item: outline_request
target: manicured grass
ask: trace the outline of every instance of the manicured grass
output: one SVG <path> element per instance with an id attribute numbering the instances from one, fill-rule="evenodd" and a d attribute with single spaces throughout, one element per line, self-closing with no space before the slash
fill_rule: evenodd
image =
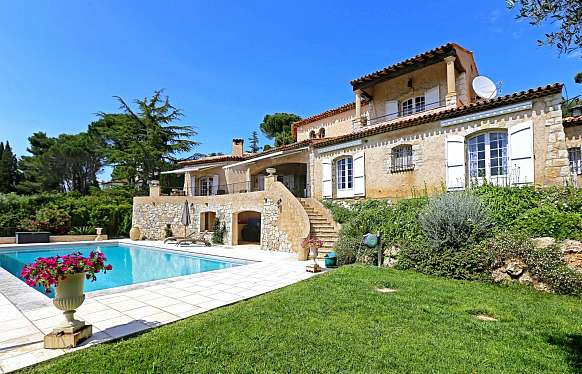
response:
<path id="1" fill-rule="evenodd" d="M 456 373 L 582 373 L 582 300 L 578 298 L 546 294 L 522 287 L 507 287 L 434 278 L 415 273 L 356 266 L 350 266 L 252 300 L 184 320 L 124 341 L 101 345 L 67 355 L 24 371 L 54 373 L 107 373 L 303 372 Z M 497 317 L 497 322 L 478 321 L 472 315 L 477 313 L 486 313 Z M 391 295 L 376 292 L 376 287 L 389 287 L 399 290 Z"/>

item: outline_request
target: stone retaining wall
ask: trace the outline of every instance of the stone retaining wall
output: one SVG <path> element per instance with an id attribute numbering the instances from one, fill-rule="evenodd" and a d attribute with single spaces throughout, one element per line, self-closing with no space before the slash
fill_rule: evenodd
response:
<path id="1" fill-rule="evenodd" d="M 261 249 L 268 250 L 290 252 L 295 252 L 299 250 L 301 240 L 309 234 L 309 221 L 306 213 L 297 199 L 279 182 L 266 183 L 265 191 L 211 196 L 159 196 L 135 197 L 133 205 L 133 226 L 140 228 L 142 239 L 155 240 L 163 240 L 165 236 L 165 227 L 169 223 L 174 235 L 181 236 L 200 233 L 200 218 L 202 212 L 215 212 L 216 216 L 225 227 L 224 244 L 233 245 L 233 228 L 236 224 L 238 213 L 248 211 L 261 213 Z M 186 227 L 180 223 L 186 200 L 189 207 L 191 219 L 191 224 Z"/>

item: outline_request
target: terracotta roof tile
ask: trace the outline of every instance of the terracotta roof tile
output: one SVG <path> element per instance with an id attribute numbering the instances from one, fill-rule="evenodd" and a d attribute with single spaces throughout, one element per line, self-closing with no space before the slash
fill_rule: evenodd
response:
<path id="1" fill-rule="evenodd" d="M 582 125 L 582 116 L 570 116 L 572 117 L 567 117 L 563 118 L 563 126 L 566 127 L 570 127 L 580 125 Z"/>
<path id="2" fill-rule="evenodd" d="M 421 116 L 417 117 L 375 126 L 369 129 L 344 135 L 329 139 L 324 139 L 313 146 L 317 148 L 375 135 L 400 129 L 427 123 L 433 122 L 437 120 L 459 116 L 518 102 L 561 92 L 563 86 L 560 82 L 554 84 L 527 90 L 489 100 L 484 100 L 463 106 Z"/>
<path id="3" fill-rule="evenodd" d="M 455 55 L 455 48 L 466 49 L 455 43 L 448 43 L 422 53 L 405 60 L 368 74 L 353 80 L 350 83 L 355 89 L 364 84 L 385 76 L 391 74 L 395 73 L 399 70 L 409 67 L 414 67 L 437 57 L 440 59 L 450 55 Z"/>
<path id="4" fill-rule="evenodd" d="M 292 124 L 292 135 L 296 140 L 297 136 L 297 129 L 302 126 L 323 119 L 352 110 L 355 110 L 355 102 L 351 102 L 340 106 L 303 119 Z M 368 105 L 369 101 L 364 99 L 362 102 L 362 106 Z"/>

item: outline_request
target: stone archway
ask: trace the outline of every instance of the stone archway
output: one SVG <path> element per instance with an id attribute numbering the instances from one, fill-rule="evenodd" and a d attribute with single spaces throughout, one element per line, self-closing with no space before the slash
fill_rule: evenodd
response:
<path id="1" fill-rule="evenodd" d="M 255 211 L 242 211 L 233 213 L 232 226 L 232 245 L 251 244 L 255 244 L 259 245 L 261 242 L 261 212 Z"/>

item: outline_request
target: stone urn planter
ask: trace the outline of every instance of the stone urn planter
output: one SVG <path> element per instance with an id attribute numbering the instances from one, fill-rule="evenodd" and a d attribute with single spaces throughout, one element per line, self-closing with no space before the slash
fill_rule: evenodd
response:
<path id="1" fill-rule="evenodd" d="M 132 241 L 136 241 L 140 239 L 141 235 L 141 231 L 140 231 L 139 227 L 135 226 L 131 228 L 129 234 L 130 238 Z"/>
<path id="2" fill-rule="evenodd" d="M 24 265 L 20 275 L 30 287 L 41 286 L 49 295 L 55 288 L 56 292 L 53 302 L 54 306 L 63 312 L 64 321 L 54 328 L 52 332 L 44 336 L 44 347 L 50 349 L 58 349 L 75 347 L 81 341 L 91 336 L 92 332 L 92 327 L 74 318 L 75 310 L 84 303 L 85 297 L 83 290 L 85 279 L 93 281 L 97 279 L 96 274 L 101 273 L 105 274 L 112 269 L 112 264 L 106 264 L 106 258 L 103 252 L 98 250 L 90 252 L 88 256 L 83 256 L 81 252 L 75 252 L 62 256 L 46 257 L 39 257 L 32 264 Z"/>
<path id="3" fill-rule="evenodd" d="M 85 274 L 83 273 L 69 275 L 63 279 L 59 280 L 56 290 L 55 298 L 53 299 L 53 303 L 56 308 L 63 311 L 65 321 L 53 329 L 53 333 L 61 333 L 59 332 L 70 333 L 75 332 L 85 325 L 85 322 L 77 320 L 74 317 L 75 310 L 82 305 L 85 299 L 84 290 L 84 286 Z"/>

